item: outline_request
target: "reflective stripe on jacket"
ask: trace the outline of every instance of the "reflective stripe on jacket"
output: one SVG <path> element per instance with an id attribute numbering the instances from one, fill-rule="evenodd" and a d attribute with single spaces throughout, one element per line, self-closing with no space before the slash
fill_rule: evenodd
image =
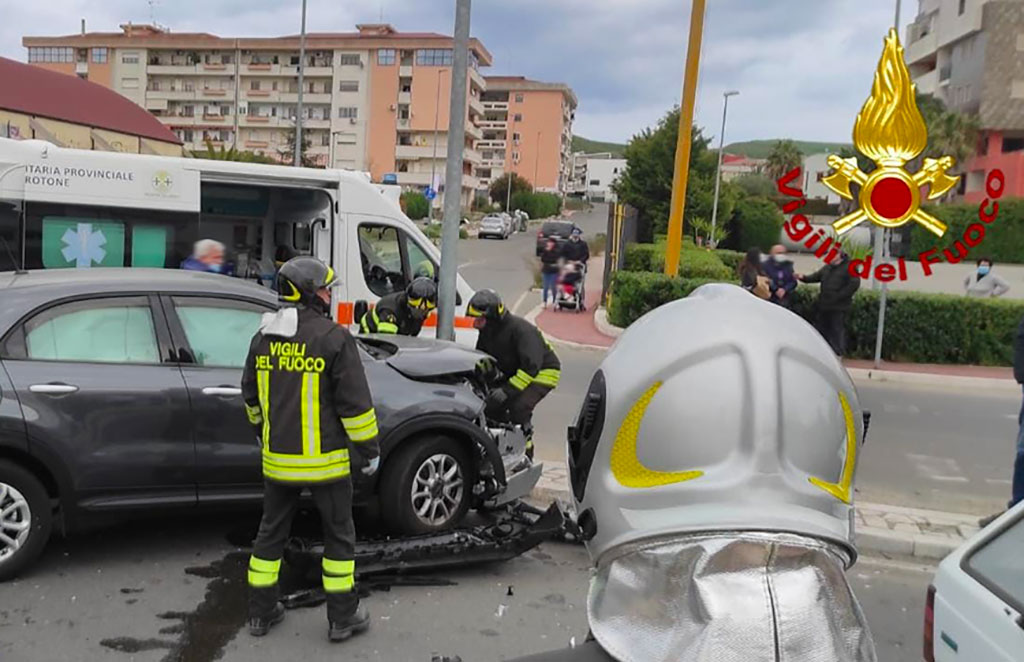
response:
<path id="1" fill-rule="evenodd" d="M 508 377 L 508 384 L 520 392 L 533 383 L 554 388 L 558 384 L 560 376 L 560 362 L 551 345 L 536 326 L 517 316 L 507 313 L 501 320 L 490 320 L 478 336 L 477 349 L 487 353 L 494 357 L 500 370 Z"/>
<path id="2" fill-rule="evenodd" d="M 418 319 L 411 314 L 404 291 L 390 294 L 380 299 L 374 308 L 366 313 L 360 322 L 361 332 L 365 333 L 397 334 L 411 336 L 419 336 L 423 326 L 423 320 Z"/>

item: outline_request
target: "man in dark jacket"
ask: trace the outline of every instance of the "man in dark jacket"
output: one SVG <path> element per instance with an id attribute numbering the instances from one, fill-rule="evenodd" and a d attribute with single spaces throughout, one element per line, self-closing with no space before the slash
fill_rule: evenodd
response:
<path id="1" fill-rule="evenodd" d="M 373 333 L 418 336 L 428 316 L 437 306 L 437 285 L 432 279 L 425 277 L 418 277 L 405 290 L 386 295 L 379 300 L 374 308 L 365 314 L 360 322 L 361 332 L 365 334 Z"/>
<path id="2" fill-rule="evenodd" d="M 854 295 L 860 286 L 860 278 L 849 273 L 850 257 L 845 253 L 840 253 L 833 263 L 826 265 L 811 275 L 797 277 L 800 281 L 811 283 L 821 283 L 815 326 L 831 346 L 838 356 L 843 356 L 846 346 L 845 321 L 853 300 Z"/>
<path id="3" fill-rule="evenodd" d="M 562 255 L 565 260 L 570 261 L 580 262 L 586 265 L 590 258 L 589 247 L 586 241 L 582 240 L 582 231 L 577 227 L 572 230 L 570 238 L 563 246 L 562 251 Z"/>
<path id="4" fill-rule="evenodd" d="M 763 270 L 766 276 L 771 279 L 771 302 L 778 304 L 787 309 L 792 309 L 792 294 L 798 284 L 794 269 L 793 264 L 788 258 L 785 246 L 778 244 L 772 247 L 769 260 L 763 264 Z"/>

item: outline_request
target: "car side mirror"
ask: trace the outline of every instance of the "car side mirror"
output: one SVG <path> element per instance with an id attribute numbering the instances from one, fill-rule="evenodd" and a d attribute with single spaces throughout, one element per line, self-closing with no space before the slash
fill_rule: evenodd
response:
<path id="1" fill-rule="evenodd" d="M 368 304 L 366 300 L 357 300 L 354 304 L 354 323 L 359 324 L 369 309 Z"/>

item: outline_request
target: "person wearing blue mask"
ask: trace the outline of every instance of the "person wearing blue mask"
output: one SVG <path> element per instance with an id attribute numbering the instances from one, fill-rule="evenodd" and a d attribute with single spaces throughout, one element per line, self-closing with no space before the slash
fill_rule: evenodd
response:
<path id="1" fill-rule="evenodd" d="M 965 279 L 964 283 L 966 296 L 983 298 L 1000 297 L 1010 289 L 1008 283 L 1000 277 L 992 273 L 993 261 L 986 256 L 977 261 L 977 269 Z"/>
<path id="2" fill-rule="evenodd" d="M 181 264 L 181 269 L 213 273 L 225 273 L 225 246 L 214 239 L 203 239 L 194 243 L 193 254 Z"/>

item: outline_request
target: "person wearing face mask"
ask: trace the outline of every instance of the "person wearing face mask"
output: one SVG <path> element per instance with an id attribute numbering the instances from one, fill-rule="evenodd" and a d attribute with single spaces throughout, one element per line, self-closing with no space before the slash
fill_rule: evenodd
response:
<path id="1" fill-rule="evenodd" d="M 792 309 L 792 294 L 798 285 L 794 269 L 793 263 L 789 260 L 785 246 L 777 244 L 771 248 L 770 258 L 763 266 L 764 274 L 771 279 L 771 296 L 770 301 L 788 309 Z"/>
<path id="2" fill-rule="evenodd" d="M 187 270 L 214 273 L 224 273 L 225 249 L 224 244 L 212 239 L 204 239 L 194 243 L 193 254 L 180 265 L 182 269 Z"/>
<path id="3" fill-rule="evenodd" d="M 845 321 L 852 304 L 853 298 L 860 285 L 860 278 L 849 273 L 850 257 L 842 251 L 836 259 L 810 275 L 796 275 L 799 281 L 810 283 L 820 283 L 821 287 L 817 305 L 817 314 L 815 325 L 819 332 L 828 342 L 838 356 L 843 356 L 846 348 L 846 336 Z"/>
<path id="4" fill-rule="evenodd" d="M 977 269 L 965 279 L 964 283 L 966 296 L 971 297 L 988 298 L 1000 297 L 1010 289 L 1008 283 L 1000 277 L 992 273 L 993 262 L 989 257 L 983 257 L 977 261 Z"/>
<path id="5" fill-rule="evenodd" d="M 364 315 L 361 321 L 361 332 L 365 334 L 372 333 L 418 336 L 428 315 L 437 308 L 437 285 L 431 278 L 421 277 L 415 279 L 405 290 L 393 293 L 382 298 L 375 307 Z"/>

